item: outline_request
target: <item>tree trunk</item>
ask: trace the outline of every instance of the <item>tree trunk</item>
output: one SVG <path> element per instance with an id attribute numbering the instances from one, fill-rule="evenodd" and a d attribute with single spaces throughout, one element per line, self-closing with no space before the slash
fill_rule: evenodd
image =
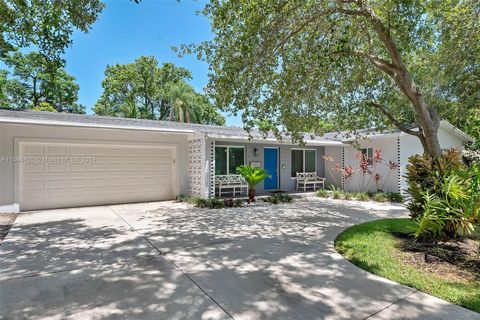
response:
<path id="1" fill-rule="evenodd" d="M 255 202 L 255 196 L 256 192 L 255 188 L 249 188 L 248 193 L 248 203 Z"/>
<path id="2" fill-rule="evenodd" d="M 438 137 L 438 130 L 440 123 L 439 115 L 433 107 L 428 106 L 424 98 L 420 89 L 412 78 L 403 60 L 395 42 L 390 33 L 381 20 L 370 7 L 365 6 L 362 11 L 370 20 L 374 29 L 383 43 L 391 61 L 388 61 L 374 57 L 367 56 L 374 64 L 378 68 L 384 72 L 394 80 L 401 90 L 412 104 L 415 112 L 420 134 L 416 136 L 420 139 L 425 152 L 434 157 L 440 157 L 442 153 Z"/>
<path id="3" fill-rule="evenodd" d="M 33 107 L 37 107 L 39 103 L 39 98 L 37 92 L 37 81 L 36 77 L 33 77 L 32 82 L 33 82 L 33 86 L 32 99 Z"/>

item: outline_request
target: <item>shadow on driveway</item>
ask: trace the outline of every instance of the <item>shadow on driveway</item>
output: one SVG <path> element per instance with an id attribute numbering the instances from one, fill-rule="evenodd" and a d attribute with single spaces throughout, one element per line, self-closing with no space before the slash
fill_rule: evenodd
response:
<path id="1" fill-rule="evenodd" d="M 351 225 L 379 218 L 404 216 L 406 212 L 403 207 L 354 202 L 332 201 L 314 198 L 276 206 L 261 203 L 252 207 L 213 210 L 193 208 L 187 205 L 169 202 L 46 211 L 20 215 L 11 232 L 0 249 L 0 317 L 38 319 L 47 317 L 89 319 L 344 319 L 388 318 L 479 319 L 477 314 L 368 273 L 352 265 L 335 252 L 332 243 L 339 232 Z"/>

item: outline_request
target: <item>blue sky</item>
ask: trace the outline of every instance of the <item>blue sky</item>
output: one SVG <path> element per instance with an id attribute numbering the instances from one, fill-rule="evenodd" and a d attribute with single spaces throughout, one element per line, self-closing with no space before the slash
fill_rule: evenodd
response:
<path id="1" fill-rule="evenodd" d="M 206 2 L 202 0 L 198 1 L 152 0 L 144 0 L 139 4 L 126 0 L 105 1 L 106 7 L 88 34 L 77 32 L 73 35 L 73 45 L 66 50 L 65 58 L 67 63 L 67 70 L 71 75 L 75 76 L 80 87 L 79 102 L 87 106 L 87 113 L 91 113 L 91 108 L 102 93 L 101 81 L 103 80 L 106 66 L 118 63 L 129 63 L 143 55 L 154 55 L 160 63 L 171 62 L 188 69 L 192 72 L 194 78 L 190 81 L 197 91 L 202 92 L 208 80 L 208 66 L 193 55 L 180 58 L 170 48 L 181 44 L 196 43 L 211 39 L 212 35 L 210 29 L 209 21 L 201 14 L 196 15 L 196 11 L 201 10 Z M 241 119 L 227 116 L 227 125 L 241 125 Z"/>

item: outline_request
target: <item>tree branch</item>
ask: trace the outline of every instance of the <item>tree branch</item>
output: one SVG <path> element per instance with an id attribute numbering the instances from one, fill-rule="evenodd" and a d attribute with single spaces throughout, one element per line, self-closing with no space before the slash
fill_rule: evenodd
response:
<path id="1" fill-rule="evenodd" d="M 396 119 L 385 107 L 373 101 L 371 101 L 371 105 L 373 106 L 383 113 L 389 120 L 391 122 L 400 130 L 405 133 L 419 137 L 423 137 L 421 130 L 417 131 L 415 131 L 409 128 Z"/>

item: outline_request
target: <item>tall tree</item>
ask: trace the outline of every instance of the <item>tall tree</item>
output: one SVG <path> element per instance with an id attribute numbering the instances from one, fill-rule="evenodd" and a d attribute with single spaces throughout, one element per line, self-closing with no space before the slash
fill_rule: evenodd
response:
<path id="1" fill-rule="evenodd" d="M 59 61 L 61 55 L 66 47 L 71 44 L 71 36 L 74 30 L 78 29 L 84 32 L 88 32 L 91 26 L 96 20 L 105 5 L 99 0 L 70 0 L 66 1 L 60 0 L 0 0 L 0 58 L 4 57 L 9 52 L 17 48 L 23 48 L 31 46 L 36 47 L 41 54 L 53 60 Z"/>
<path id="2" fill-rule="evenodd" d="M 108 66 L 105 72 L 105 78 L 102 83 L 104 91 L 94 108 L 94 114 L 126 117 L 212 124 L 224 124 L 224 119 L 204 96 L 196 92 L 186 81 L 191 78 L 190 72 L 183 68 L 177 67 L 169 62 L 160 67 L 155 57 L 147 57 L 143 56 L 129 64 L 119 64 L 112 66 Z"/>
<path id="3" fill-rule="evenodd" d="M 245 126 L 250 129 L 256 121 L 268 122 L 278 136 L 282 129 L 290 133 L 295 140 L 302 139 L 301 131 L 318 132 L 324 130 L 323 123 L 335 123 L 339 128 L 378 127 L 393 126 L 420 139 L 426 153 L 436 156 L 442 155 L 437 133 L 441 116 L 450 112 L 447 102 L 474 101 L 479 97 L 478 69 L 480 24 L 480 2 L 473 0 L 385 0 L 381 1 L 353 0 L 265 0 L 243 2 L 211 0 L 203 12 L 211 21 L 214 39 L 195 46 L 183 46 L 183 53 L 195 51 L 209 63 L 211 72 L 208 91 L 214 98 L 217 106 L 234 113 L 241 111 Z M 446 86 L 435 82 L 436 76 L 454 68 L 458 77 L 455 84 L 447 79 Z M 469 81 L 468 98 L 459 99 L 466 92 L 462 85 Z M 479 106 L 469 105 L 463 106 L 471 111 Z M 408 125 L 414 122 L 418 131 Z"/>
<path id="4" fill-rule="evenodd" d="M 41 103 L 47 103 L 59 112 L 84 113 L 84 106 L 77 104 L 79 86 L 75 82 L 75 78 L 67 73 L 63 68 L 55 64 L 36 51 L 25 54 L 16 52 L 7 56 L 4 60 L 6 64 L 11 70 L 10 76 L 7 71 L 3 71 L 3 81 L 0 81 L 0 90 L 5 96 L 3 105 L 12 108 L 23 108 L 32 109 L 40 107 Z"/>

